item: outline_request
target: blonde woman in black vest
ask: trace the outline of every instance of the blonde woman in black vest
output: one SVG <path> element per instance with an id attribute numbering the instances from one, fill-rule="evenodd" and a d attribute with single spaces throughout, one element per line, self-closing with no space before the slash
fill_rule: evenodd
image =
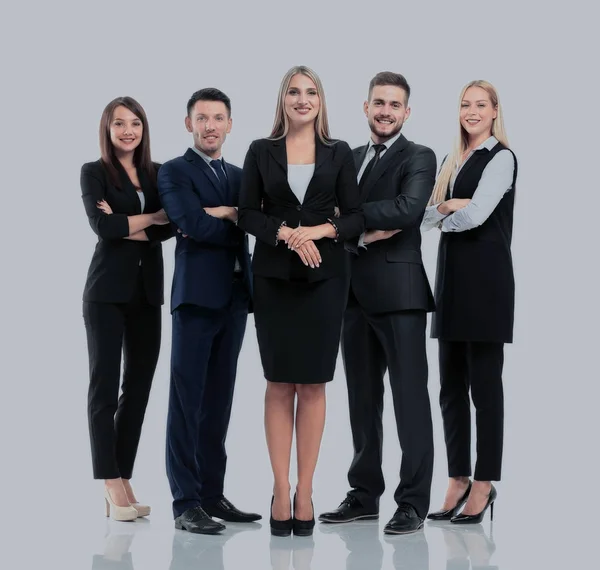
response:
<path id="1" fill-rule="evenodd" d="M 501 107 L 496 89 L 487 81 L 472 81 L 463 88 L 459 102 L 459 136 L 454 148 L 444 161 L 422 224 L 423 230 L 438 227 L 441 231 L 436 279 L 436 309 L 432 323 L 432 336 L 439 340 L 440 398 L 448 460 L 449 484 L 442 510 L 427 515 L 429 519 L 465 524 L 480 522 L 489 506 L 493 517 L 493 506 L 497 493 L 491 481 L 500 481 L 503 443 L 503 396 L 502 377 L 504 344 L 513 342 L 514 284 L 511 245 L 517 164 L 515 155 L 508 148 Z M 471 483 L 471 449 L 469 389 L 476 411 L 477 459 Z"/>

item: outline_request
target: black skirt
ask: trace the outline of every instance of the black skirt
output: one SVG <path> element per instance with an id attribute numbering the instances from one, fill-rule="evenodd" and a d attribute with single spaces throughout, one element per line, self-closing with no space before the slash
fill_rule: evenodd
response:
<path id="1" fill-rule="evenodd" d="M 349 278 L 345 275 L 311 283 L 304 281 L 285 280 L 254 276 L 254 316 L 261 359 L 265 377 L 268 381 L 299 384 L 314 384 L 330 382 L 333 378 L 340 342 L 342 322 L 348 296 Z"/>

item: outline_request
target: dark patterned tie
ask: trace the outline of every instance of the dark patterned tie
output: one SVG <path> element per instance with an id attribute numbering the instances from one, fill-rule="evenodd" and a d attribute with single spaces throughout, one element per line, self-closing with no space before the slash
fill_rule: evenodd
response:
<path id="1" fill-rule="evenodd" d="M 386 148 L 384 144 L 376 144 L 371 147 L 375 150 L 375 154 L 373 158 L 369 162 L 366 167 L 360 179 L 359 184 L 359 189 L 362 189 L 369 175 L 378 161 L 380 156 L 381 152 Z"/>
<path id="2" fill-rule="evenodd" d="M 227 195 L 227 186 L 226 177 L 223 168 L 222 162 L 220 159 L 210 160 L 210 165 L 214 170 L 216 174 L 221 190 Z"/>

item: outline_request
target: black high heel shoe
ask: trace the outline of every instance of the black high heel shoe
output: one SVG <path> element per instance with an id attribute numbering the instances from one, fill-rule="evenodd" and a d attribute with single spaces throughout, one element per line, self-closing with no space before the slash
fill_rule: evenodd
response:
<path id="1" fill-rule="evenodd" d="M 294 508 L 293 523 L 293 531 L 294 535 L 299 536 L 311 536 L 315 525 L 314 512 L 314 506 L 311 499 L 311 504 L 313 512 L 313 517 L 309 520 L 300 520 L 295 517 L 295 508 L 296 494 L 294 494 L 294 500 L 293 504 Z"/>
<path id="2" fill-rule="evenodd" d="M 285 537 L 290 536 L 292 531 L 293 525 L 293 519 L 291 518 L 284 520 L 277 520 L 273 518 L 272 512 L 272 508 L 274 500 L 274 496 L 272 496 L 270 512 L 270 528 L 272 536 Z"/>
<path id="3" fill-rule="evenodd" d="M 455 517 L 462 507 L 466 502 L 469 496 L 472 487 L 472 483 L 470 480 L 468 486 L 464 493 L 457 503 L 453 508 L 446 510 L 442 510 L 430 513 L 427 515 L 427 519 L 438 521 L 450 520 Z"/>
<path id="4" fill-rule="evenodd" d="M 451 519 L 451 523 L 458 524 L 476 524 L 482 522 L 486 510 L 490 507 L 491 522 L 493 519 L 493 514 L 494 502 L 497 497 L 497 492 L 495 488 L 492 483 L 491 488 L 487 502 L 483 510 L 479 513 L 475 515 L 468 515 L 460 514 L 456 516 Z"/>

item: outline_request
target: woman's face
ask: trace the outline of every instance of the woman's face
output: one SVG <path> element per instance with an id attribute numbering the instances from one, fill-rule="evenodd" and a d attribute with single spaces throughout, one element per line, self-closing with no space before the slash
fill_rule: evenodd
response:
<path id="1" fill-rule="evenodd" d="M 285 98 L 284 103 L 285 111 L 291 123 L 297 126 L 301 126 L 315 121 L 320 108 L 320 100 L 315 83 L 307 76 L 303 74 L 295 74 L 291 80 Z"/>
<path id="2" fill-rule="evenodd" d="M 110 125 L 110 138 L 116 152 L 121 153 L 126 153 L 133 152 L 142 141 L 143 131 L 143 125 L 141 119 L 124 106 L 118 106 L 114 110 Z"/>
<path id="3" fill-rule="evenodd" d="M 460 121 L 462 126 L 468 134 L 470 138 L 479 138 L 485 135 L 491 136 L 493 121 L 497 115 L 497 109 L 495 109 L 490 99 L 488 92 L 483 88 L 474 86 L 467 89 L 461 102 L 460 113 Z"/>

